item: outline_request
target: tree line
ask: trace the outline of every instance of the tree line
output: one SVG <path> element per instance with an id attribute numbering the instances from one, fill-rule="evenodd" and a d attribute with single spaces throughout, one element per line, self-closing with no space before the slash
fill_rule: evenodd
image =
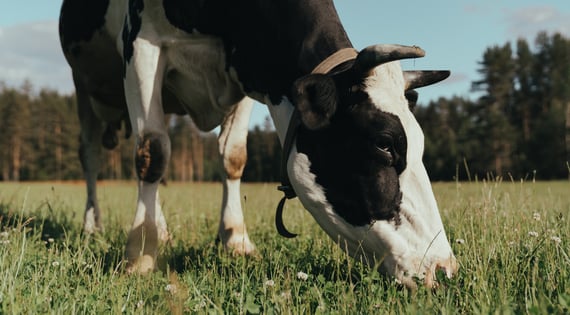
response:
<path id="1" fill-rule="evenodd" d="M 536 37 L 533 47 L 524 39 L 487 48 L 479 64 L 480 79 L 472 83 L 472 92 L 479 97 L 475 99 L 461 97 L 443 98 L 416 107 L 415 114 L 425 134 L 425 150 L 424 161 L 432 180 L 463 180 L 493 176 L 520 178 L 557 179 L 569 177 L 570 145 L 570 40 L 559 34 L 540 33 Z M 79 124 L 76 113 L 77 103 L 74 95 L 62 95 L 55 91 L 43 89 L 36 93 L 29 82 L 24 82 L 20 88 L 11 88 L 0 84 L 0 181 L 36 180 L 73 180 L 83 178 L 77 152 L 79 145 Z M 180 181 L 220 181 L 224 176 L 219 155 L 216 134 L 200 132 L 189 117 L 172 115 L 167 117 L 172 146 L 172 156 L 166 179 Z M 254 127 L 248 135 L 248 160 L 243 177 L 244 181 L 279 181 L 281 147 L 268 117 L 263 125 Z M 132 179 L 136 177 L 133 165 L 133 140 L 122 139 L 117 149 L 102 151 L 101 179 Z"/>
<path id="2" fill-rule="evenodd" d="M 417 108 L 415 114 L 425 134 L 425 163 L 431 178 L 435 180 L 466 179 L 477 177 L 498 176 L 516 179 L 523 178 L 550 179 L 568 178 L 570 173 L 570 46 L 570 40 L 559 34 L 550 35 L 543 32 L 536 36 L 533 48 L 525 39 L 519 39 L 514 45 L 508 43 L 487 48 L 479 64 L 480 79 L 472 83 L 472 91 L 480 96 L 475 100 L 459 97 L 438 100 Z"/>
<path id="3" fill-rule="evenodd" d="M 61 95 L 57 91 L 42 89 L 36 94 L 30 82 L 24 82 L 21 87 L 12 88 L 0 83 L 0 159 L 0 181 L 48 180 L 74 180 L 84 178 L 78 156 L 80 124 L 77 115 L 76 95 Z M 166 179 L 178 181 L 220 181 L 224 176 L 218 151 L 217 135 L 213 132 L 200 132 L 188 116 L 169 115 L 166 119 L 172 146 L 171 159 Z M 269 120 L 263 126 L 257 126 L 248 134 L 248 161 L 242 180 L 251 181 L 279 181 L 280 144 Z M 133 161 L 134 144 L 132 139 L 126 139 L 119 134 L 119 146 L 112 150 L 102 150 L 100 179 L 136 179 Z"/>

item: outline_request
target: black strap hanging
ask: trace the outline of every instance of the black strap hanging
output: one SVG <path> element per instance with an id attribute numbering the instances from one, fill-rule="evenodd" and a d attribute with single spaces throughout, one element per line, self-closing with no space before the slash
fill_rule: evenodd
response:
<path id="1" fill-rule="evenodd" d="M 287 170 L 287 166 L 288 160 L 297 131 L 298 127 L 300 123 L 298 110 L 295 108 L 292 114 L 290 120 L 283 146 L 281 164 L 281 184 L 278 188 L 278 190 L 283 192 L 284 196 L 280 201 L 277 207 L 275 221 L 276 229 L 281 236 L 288 238 L 293 238 L 297 236 L 297 234 L 289 232 L 284 225 L 282 217 L 285 200 L 297 197 L 296 193 L 291 185 Z"/>
<path id="2" fill-rule="evenodd" d="M 300 116 L 299 111 L 295 108 L 292 113 L 284 142 L 283 147 L 281 163 L 281 185 L 277 188 L 284 193 L 284 197 L 280 201 L 277 207 L 275 221 L 276 227 L 279 234 L 287 238 L 293 238 L 298 235 L 288 231 L 284 226 L 282 217 L 285 200 L 297 197 L 296 193 L 291 185 L 287 170 L 288 158 L 294 142 L 300 122 Z M 344 48 L 337 51 L 317 65 L 311 73 L 313 74 L 317 73 L 326 74 L 328 73 L 340 64 L 356 58 L 359 53 L 353 48 Z"/>

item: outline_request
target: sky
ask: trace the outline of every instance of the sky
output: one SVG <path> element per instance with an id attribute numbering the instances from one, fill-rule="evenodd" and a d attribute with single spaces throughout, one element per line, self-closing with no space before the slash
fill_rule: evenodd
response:
<path id="1" fill-rule="evenodd" d="M 515 43 L 518 38 L 525 38 L 532 44 L 538 31 L 546 31 L 551 34 L 558 32 L 570 38 L 570 0 L 434 0 L 430 1 L 334 0 L 341 20 L 355 48 L 360 49 L 379 43 L 413 45 L 421 46 L 426 52 L 426 57 L 402 62 L 403 68 L 409 70 L 447 69 L 452 71 L 451 77 L 441 83 L 420 89 L 419 105 L 443 97 L 460 96 L 470 98 L 477 97 L 470 92 L 471 82 L 479 79 L 478 64 L 487 48 L 509 42 Z M 36 89 L 43 88 L 55 89 L 62 93 L 70 94 L 73 90 L 70 70 L 61 52 L 57 31 L 57 23 L 61 0 L 19 0 L 4 2 L 0 11 L 0 82 L 10 87 L 19 87 L 27 79 Z M 264 104 L 255 104 L 250 126 L 261 125 L 268 114 Z"/>

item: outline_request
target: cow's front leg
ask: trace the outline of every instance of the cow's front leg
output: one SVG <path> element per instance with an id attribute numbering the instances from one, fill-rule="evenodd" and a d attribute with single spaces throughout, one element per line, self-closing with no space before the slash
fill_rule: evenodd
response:
<path id="1" fill-rule="evenodd" d="M 252 99 L 244 98 L 226 118 L 222 126 L 221 132 L 218 139 L 220 153 L 222 157 L 224 170 L 226 175 L 223 186 L 223 198 L 221 212 L 221 218 L 219 227 L 218 236 L 226 249 L 238 254 L 249 254 L 255 251 L 255 246 L 250 240 L 246 228 L 241 203 L 240 186 L 241 178 L 247 157 L 247 151 L 246 144 L 248 131 L 249 119 L 253 104 Z"/>
<path id="2" fill-rule="evenodd" d="M 144 39 L 138 38 L 132 43 L 134 52 L 130 61 L 126 59 L 125 92 L 133 130 L 136 136 L 135 155 L 135 165 L 138 178 L 138 198 L 135 218 L 127 239 L 126 254 L 128 272 L 146 273 L 155 269 L 159 243 L 169 239 L 166 222 L 160 204 L 158 189 L 159 183 L 164 173 L 170 158 L 170 140 L 167 133 L 161 99 L 162 79 L 164 71 L 164 65 L 159 47 Z"/>

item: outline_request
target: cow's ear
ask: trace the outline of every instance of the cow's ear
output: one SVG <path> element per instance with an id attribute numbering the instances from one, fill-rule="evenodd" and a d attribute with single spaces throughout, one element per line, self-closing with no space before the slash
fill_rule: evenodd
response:
<path id="1" fill-rule="evenodd" d="M 292 96 L 293 103 L 299 111 L 302 122 L 308 129 L 315 130 L 325 127 L 330 123 L 330 119 L 336 111 L 338 100 L 338 94 L 334 80 L 325 75 L 319 74 L 311 74 L 295 81 L 293 85 Z"/>

